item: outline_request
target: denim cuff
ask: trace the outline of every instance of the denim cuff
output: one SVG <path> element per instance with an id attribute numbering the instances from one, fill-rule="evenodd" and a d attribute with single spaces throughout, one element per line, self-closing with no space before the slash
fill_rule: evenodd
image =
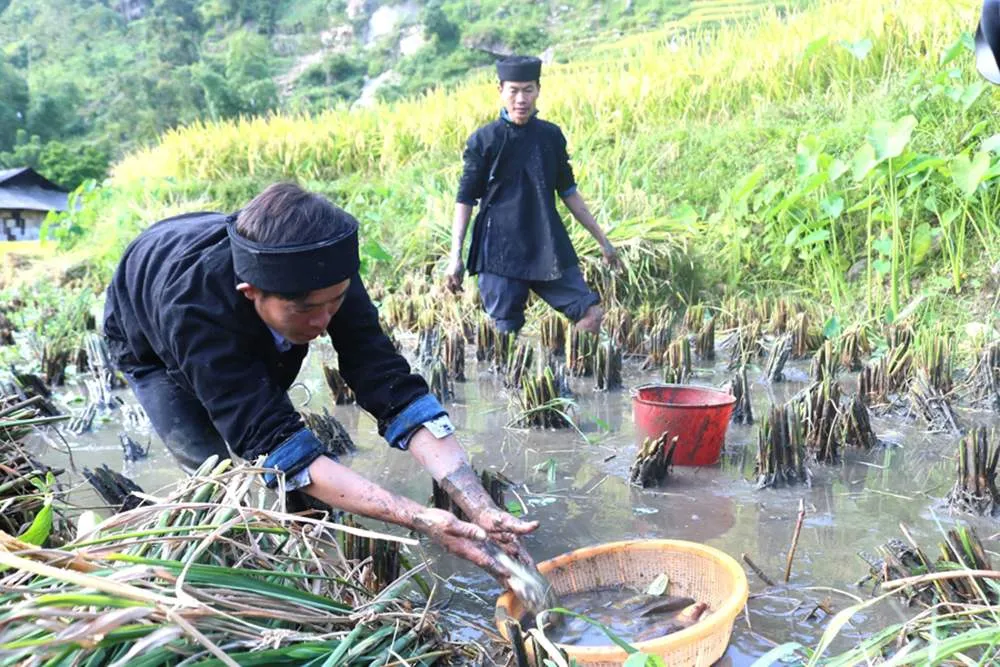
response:
<path id="1" fill-rule="evenodd" d="M 412 402 L 389 423 L 385 431 L 384 436 L 391 446 L 403 450 L 407 450 L 411 436 L 427 422 L 447 413 L 436 398 L 429 393 Z"/>
<path id="2" fill-rule="evenodd" d="M 262 467 L 283 471 L 287 480 L 307 468 L 317 458 L 325 452 L 326 448 L 310 429 L 303 428 L 292 435 L 267 456 Z M 264 481 L 269 488 L 275 488 L 277 484 L 277 475 L 273 472 L 264 472 Z"/>

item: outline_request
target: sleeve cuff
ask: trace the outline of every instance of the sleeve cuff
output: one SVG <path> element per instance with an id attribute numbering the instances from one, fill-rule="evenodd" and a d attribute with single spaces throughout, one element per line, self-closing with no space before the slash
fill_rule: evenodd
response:
<path id="1" fill-rule="evenodd" d="M 460 196 L 456 199 L 456 203 L 468 205 L 474 207 L 478 204 L 478 198 L 471 198 Z"/>
<path id="2" fill-rule="evenodd" d="M 311 430 L 303 428 L 291 436 L 268 455 L 264 462 L 263 467 L 271 469 L 276 469 L 284 473 L 286 481 L 296 477 L 299 473 L 306 469 L 317 458 L 325 452 L 326 448 Z M 268 471 L 264 473 L 264 481 L 269 488 L 275 488 L 277 484 L 277 473 Z"/>
<path id="3" fill-rule="evenodd" d="M 559 193 L 560 197 L 563 198 L 567 197 L 573 194 L 577 191 L 577 187 L 575 184 L 565 190 Z"/>
<path id="4" fill-rule="evenodd" d="M 431 421 L 447 413 L 436 398 L 429 393 L 412 402 L 389 423 L 385 431 L 384 436 L 391 446 L 403 450 L 407 450 L 411 436 L 427 422 Z"/>

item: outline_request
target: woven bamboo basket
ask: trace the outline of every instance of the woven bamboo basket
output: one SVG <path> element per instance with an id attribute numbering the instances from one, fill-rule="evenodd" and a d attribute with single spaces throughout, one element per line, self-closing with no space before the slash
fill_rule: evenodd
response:
<path id="1" fill-rule="evenodd" d="M 560 595 L 628 586 L 644 590 L 663 572 L 669 577 L 671 594 L 690 597 L 708 604 L 708 610 L 695 625 L 664 637 L 634 644 L 635 648 L 648 654 L 662 656 L 670 667 L 709 667 L 725 653 L 736 617 L 744 607 L 748 596 L 748 583 L 742 567 L 726 553 L 701 544 L 676 540 L 638 540 L 611 543 L 575 550 L 539 564 L 538 568 Z M 605 646 L 558 645 L 582 667 L 618 667 L 627 659 L 627 652 L 613 644 Z M 520 601 L 508 591 L 497 600 L 497 626 L 503 636 L 508 639 L 504 618 L 520 619 L 523 613 Z"/>

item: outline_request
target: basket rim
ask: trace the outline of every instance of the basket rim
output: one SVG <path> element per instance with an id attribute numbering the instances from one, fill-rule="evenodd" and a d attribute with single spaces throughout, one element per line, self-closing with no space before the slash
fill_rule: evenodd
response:
<path id="1" fill-rule="evenodd" d="M 720 632 L 727 633 L 727 646 L 733 622 L 748 600 L 749 588 L 746 573 L 734 558 L 722 551 L 704 544 L 682 540 L 666 539 L 634 539 L 600 544 L 571 551 L 539 563 L 537 567 L 543 575 L 555 568 L 581 560 L 595 557 L 608 552 L 667 551 L 698 554 L 716 562 L 726 570 L 733 585 L 733 590 L 721 605 L 708 618 L 680 631 L 658 638 L 632 644 L 637 650 L 657 655 L 698 643 Z M 571 657 L 587 661 L 624 661 L 628 655 L 625 650 L 616 645 L 596 646 L 557 645 Z M 499 597 L 496 603 L 496 612 L 503 610 L 505 616 L 516 598 L 508 591 Z M 496 622 L 501 635 L 509 641 L 504 624 L 500 621 L 501 615 L 497 614 Z"/>

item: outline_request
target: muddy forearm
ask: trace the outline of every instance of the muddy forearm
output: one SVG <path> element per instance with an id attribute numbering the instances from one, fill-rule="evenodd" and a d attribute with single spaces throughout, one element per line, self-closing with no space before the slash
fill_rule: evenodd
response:
<path id="1" fill-rule="evenodd" d="M 312 483 L 300 490 L 338 509 L 403 526 L 412 529 L 419 529 L 419 515 L 425 508 L 408 498 L 394 494 L 360 475 L 349 468 L 325 456 L 320 456 L 309 467 L 309 472 Z"/>
<path id="2" fill-rule="evenodd" d="M 483 510 L 496 507 L 480 480 L 473 470 L 464 449 L 453 435 L 439 440 L 425 429 L 421 429 L 412 437 L 409 447 L 410 451 L 421 464 L 443 488 L 466 515 L 474 520 Z"/>

